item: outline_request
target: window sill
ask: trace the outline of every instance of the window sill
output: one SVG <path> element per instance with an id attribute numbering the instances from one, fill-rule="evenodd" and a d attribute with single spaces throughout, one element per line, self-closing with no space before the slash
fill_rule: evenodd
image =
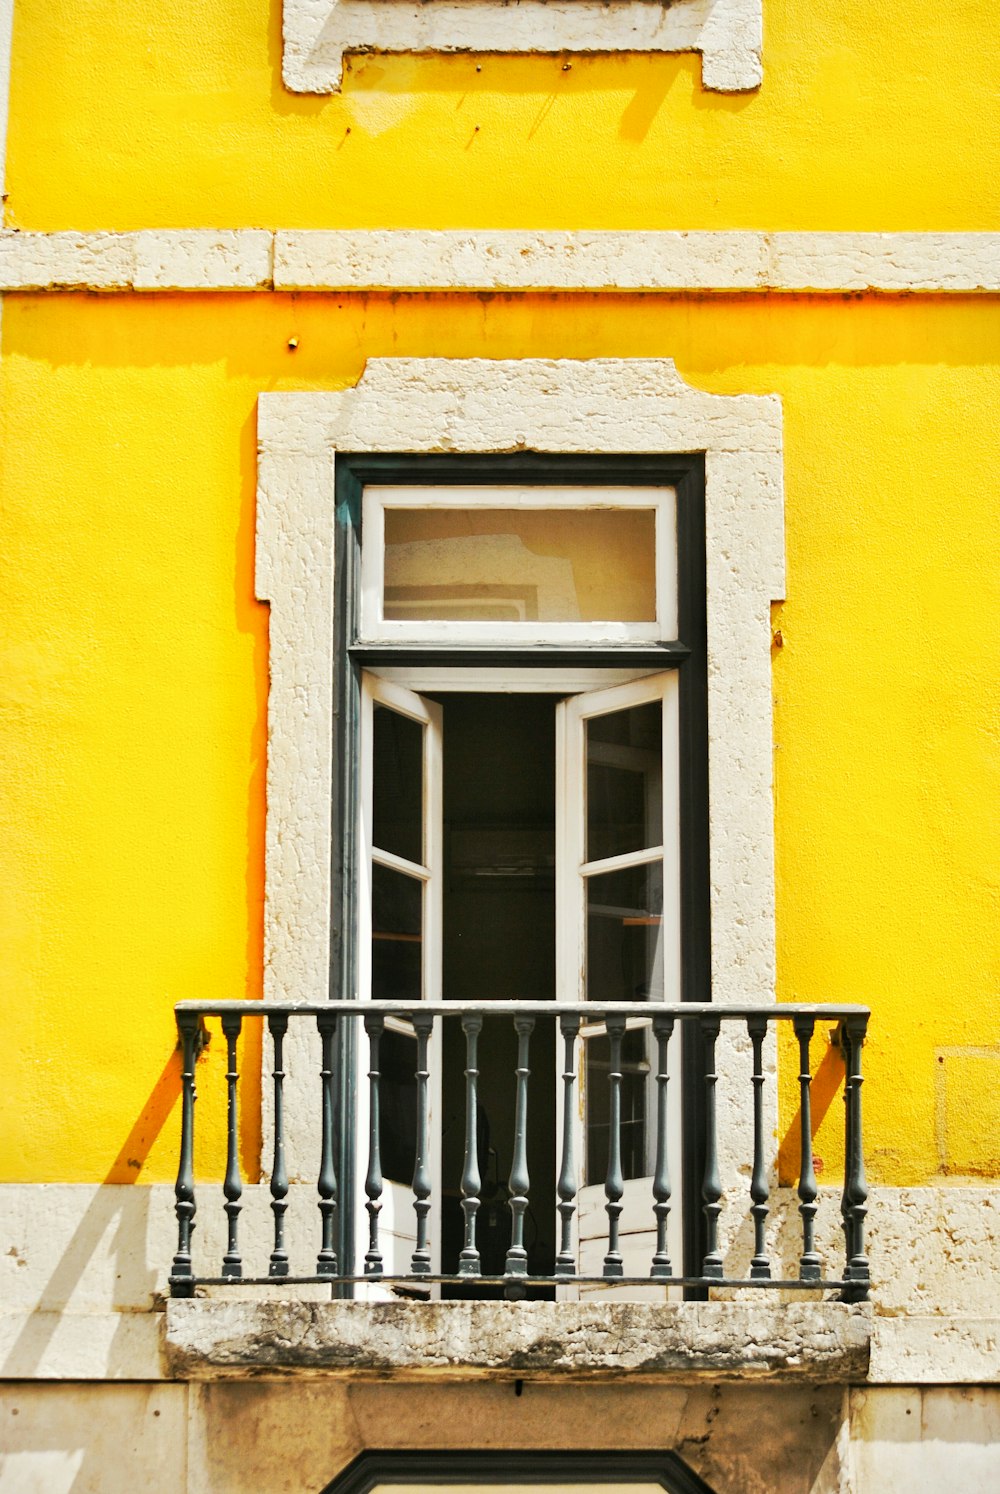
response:
<path id="1" fill-rule="evenodd" d="M 667 1382 L 702 1376 L 715 1380 L 807 1378 L 814 1382 L 868 1379 L 872 1306 L 814 1301 L 794 1304 L 729 1302 L 652 1304 L 602 1303 L 391 1302 L 381 1303 L 188 1299 L 166 1303 L 165 1350 L 171 1373 L 185 1378 L 330 1373 L 349 1376 L 586 1380 L 614 1379 L 626 1372 L 632 1380 Z"/>
<path id="2" fill-rule="evenodd" d="M 496 0 L 315 0 L 284 0 L 284 83 L 290 91 L 321 94 L 341 91 L 345 52 L 386 53 L 564 54 L 627 51 L 651 53 L 700 52 L 703 88 L 725 92 L 753 91 L 761 86 L 761 0 L 609 0 L 518 0 L 517 5 Z"/>

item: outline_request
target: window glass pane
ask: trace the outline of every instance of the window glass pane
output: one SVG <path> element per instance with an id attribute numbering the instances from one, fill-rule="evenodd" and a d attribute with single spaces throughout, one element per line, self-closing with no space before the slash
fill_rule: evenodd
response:
<path id="1" fill-rule="evenodd" d="M 388 620 L 490 621 L 508 623 L 617 621 L 656 622 L 655 517 L 652 509 L 385 508 L 385 566 L 383 616 Z"/>
<path id="2" fill-rule="evenodd" d="M 646 1156 L 646 1077 L 649 1071 L 647 1048 L 648 1027 L 626 1031 L 622 1047 L 621 1118 L 620 1141 L 623 1175 L 626 1180 L 648 1175 Z M 607 1174 L 610 1127 L 609 1077 L 610 1067 L 610 1041 L 605 1034 L 586 1039 L 586 1184 L 603 1183 Z"/>
<path id="3" fill-rule="evenodd" d="M 597 1002 L 663 1000 L 662 907 L 662 866 L 660 861 L 587 878 L 587 971 L 586 1000 Z"/>
<path id="4" fill-rule="evenodd" d="M 419 864 L 423 862 L 422 798 L 423 782 L 423 728 L 420 723 L 376 703 L 373 714 L 373 842 L 375 846 Z"/>
<path id="5" fill-rule="evenodd" d="M 372 869 L 372 998 L 378 1000 L 421 1000 L 422 923 L 423 884 L 417 879 L 376 864 Z"/>
<path id="6" fill-rule="evenodd" d="M 659 700 L 587 720 L 587 861 L 591 861 L 653 847 L 662 843 L 662 704 Z"/>

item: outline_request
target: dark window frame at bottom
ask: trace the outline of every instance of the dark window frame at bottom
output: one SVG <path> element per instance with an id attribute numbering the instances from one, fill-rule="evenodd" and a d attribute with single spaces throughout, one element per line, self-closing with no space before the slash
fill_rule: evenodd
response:
<path id="1" fill-rule="evenodd" d="M 492 454 L 337 453 L 335 460 L 336 501 L 334 743 L 331 805 L 334 864 L 331 870 L 331 997 L 354 991 L 357 864 L 356 824 L 361 670 L 366 665 L 428 661 L 499 667 L 552 664 L 677 668 L 679 688 L 682 1000 L 711 1000 L 707 666 L 707 599 L 704 453 L 591 455 L 526 452 Z M 660 645 L 465 649 L 415 648 L 412 644 L 367 646 L 358 642 L 362 495 L 366 482 L 397 485 L 478 485 L 670 486 L 677 494 L 677 640 Z M 681 1058 L 684 1095 L 682 1200 L 685 1274 L 696 1275 L 706 1247 L 700 1199 L 704 1162 L 703 1062 L 698 1037 L 686 1034 Z M 343 1262 L 352 1263 L 355 1140 L 350 1123 L 341 1128 L 339 1164 L 343 1183 L 339 1246 Z M 350 1036 L 343 1041 L 337 1070 L 340 1095 L 349 1095 L 357 1063 Z M 688 1288 L 684 1295 L 696 1299 L 706 1295 L 702 1288 Z M 344 1104 L 341 1112 L 350 1119 L 353 1107 Z"/>
<path id="2" fill-rule="evenodd" d="M 325 1487 L 321 1494 L 371 1494 L 380 1484 L 442 1486 L 469 1484 L 513 1486 L 578 1483 L 617 1489 L 624 1484 L 658 1485 L 667 1494 L 713 1494 L 711 1487 L 672 1451 L 647 1452 L 569 1451 L 512 1451 L 491 1449 L 480 1451 L 365 1451 Z"/>

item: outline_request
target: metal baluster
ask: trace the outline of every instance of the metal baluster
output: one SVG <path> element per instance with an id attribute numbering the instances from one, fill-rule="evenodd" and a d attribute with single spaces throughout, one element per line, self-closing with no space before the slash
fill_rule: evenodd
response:
<path id="1" fill-rule="evenodd" d="M 706 1250 L 702 1271 L 705 1278 L 722 1279 L 724 1273 L 723 1262 L 718 1243 L 718 1229 L 722 1192 L 718 1160 L 716 1098 L 717 1075 L 715 1071 L 715 1047 L 721 1025 L 720 1018 L 708 1016 L 700 1019 L 701 1032 L 704 1041 L 705 1083 L 705 1114 L 706 1136 L 705 1165 L 702 1192 L 704 1213 L 706 1221 Z"/>
<path id="2" fill-rule="evenodd" d="M 476 1245 L 476 1217 L 480 1204 L 481 1178 L 478 1151 L 478 1038 L 484 1023 L 479 1015 L 463 1014 L 460 1024 L 465 1035 L 466 1051 L 465 1082 L 466 1086 L 466 1111 L 464 1163 L 461 1184 L 461 1203 L 464 1219 L 464 1242 L 458 1265 L 458 1275 L 474 1277 L 481 1275 L 480 1255 Z"/>
<path id="3" fill-rule="evenodd" d="M 802 1281 L 819 1280 L 821 1276 L 821 1261 L 815 1249 L 815 1220 L 818 1191 L 814 1167 L 811 1120 L 811 1096 L 810 1043 L 815 1023 L 812 1017 L 798 1016 L 793 1019 L 793 1028 L 799 1044 L 800 1066 L 799 1080 L 800 1090 L 800 1116 L 801 1160 L 798 1192 L 803 1231 L 803 1246 L 799 1275 Z"/>
<path id="4" fill-rule="evenodd" d="M 416 1221 L 416 1239 L 411 1261 L 411 1270 L 414 1275 L 429 1274 L 431 1270 L 431 1254 L 427 1240 L 428 1226 L 427 1217 L 430 1210 L 431 1176 L 429 1161 L 430 1133 L 430 1106 L 428 1052 L 429 1041 L 433 1026 L 433 1017 L 417 1012 L 411 1019 L 417 1038 L 416 1083 L 416 1141 L 414 1170 L 412 1183 Z"/>
<path id="5" fill-rule="evenodd" d="M 770 1263 L 766 1253 L 765 1232 L 769 1193 L 763 1119 L 763 1089 L 764 1079 L 762 1049 L 767 1030 L 767 1021 L 762 1015 L 748 1018 L 747 1024 L 753 1050 L 754 1156 L 750 1192 L 752 1203 L 750 1212 L 753 1218 L 755 1239 L 754 1252 L 750 1267 L 750 1279 L 769 1279 L 771 1275 Z"/>
<path id="6" fill-rule="evenodd" d="M 850 1087 L 848 1105 L 850 1120 L 850 1151 L 845 1163 L 849 1180 L 847 1190 L 849 1205 L 851 1255 L 845 1275 L 851 1284 L 850 1293 L 851 1300 L 867 1300 L 870 1283 L 869 1263 L 864 1250 L 864 1223 L 867 1212 L 867 1190 L 863 1152 L 861 1095 L 862 1077 L 862 1049 L 867 1027 L 867 1017 L 849 1017 L 845 1023 L 848 1036 L 850 1067 Z"/>
<path id="7" fill-rule="evenodd" d="M 222 1015 L 222 1029 L 227 1041 L 227 1163 L 224 1185 L 225 1207 L 228 1223 L 228 1243 L 222 1266 L 223 1277 L 238 1278 L 242 1277 L 242 1263 L 238 1247 L 238 1222 L 241 1206 L 242 1186 L 239 1167 L 237 1090 L 238 1076 L 236 1047 L 242 1021 L 240 1015 L 227 1012 Z"/>
<path id="8" fill-rule="evenodd" d="M 268 1016 L 268 1025 L 273 1041 L 274 1123 L 274 1146 L 270 1185 L 274 1223 L 274 1247 L 270 1255 L 269 1275 L 276 1277 L 288 1276 L 289 1264 L 284 1235 L 284 1218 L 287 1207 L 288 1180 L 285 1157 L 283 1102 L 283 1045 L 288 1023 L 288 1014 L 279 1013 Z"/>
<path id="9" fill-rule="evenodd" d="M 605 1184 L 606 1210 L 608 1217 L 608 1249 L 603 1262 L 603 1277 L 608 1278 L 622 1277 L 624 1273 L 623 1262 L 619 1246 L 619 1226 L 624 1188 L 622 1169 L 620 1128 L 621 1118 L 622 1047 L 625 1030 L 625 1018 L 606 1018 L 606 1025 L 610 1046 L 609 1079 L 609 1143 L 607 1172 Z"/>
<path id="10" fill-rule="evenodd" d="M 524 1218 L 528 1205 L 529 1174 L 527 1160 L 527 1112 L 530 1038 L 535 1025 L 534 1018 L 517 1016 L 513 1021 L 518 1038 L 518 1048 L 513 1159 L 509 1182 L 512 1223 L 511 1243 L 506 1256 L 505 1276 L 523 1276 L 527 1274 L 527 1253 L 524 1243 Z"/>
<path id="11" fill-rule="evenodd" d="M 175 1188 L 175 1210 L 178 1226 L 178 1243 L 171 1270 L 171 1292 L 174 1297 L 190 1297 L 194 1295 L 194 1279 L 191 1244 L 196 1208 L 193 1167 L 195 1080 L 195 1065 L 198 1048 L 199 1018 L 196 1013 L 178 1013 L 177 1020 L 182 1050 L 182 1114 L 179 1165 Z"/>
<path id="12" fill-rule="evenodd" d="M 656 1246 L 650 1273 L 651 1277 L 659 1279 L 671 1277 L 673 1273 L 668 1246 L 668 1222 L 670 1210 L 671 1187 L 669 1170 L 668 1127 L 668 1051 L 674 1025 L 672 1017 L 654 1016 L 653 1031 L 657 1044 L 657 1061 L 656 1150 L 653 1181 L 654 1211 L 657 1235 Z"/>
<path id="13" fill-rule="evenodd" d="M 842 1019 L 838 1029 L 839 1044 L 845 1067 L 845 1077 L 843 1098 L 844 1106 L 844 1179 L 840 1207 L 845 1248 L 844 1281 L 850 1280 L 850 1263 L 853 1252 L 853 1229 L 850 1211 L 850 1163 L 853 1147 L 853 1113 L 851 1103 L 852 1077 L 851 1043 L 846 1024 Z"/>
<path id="14" fill-rule="evenodd" d="M 324 1277 L 337 1276 L 338 1264 L 334 1241 L 335 1218 L 338 1206 L 337 1183 L 334 1156 L 334 1047 L 337 1028 L 337 1016 L 333 1013 L 321 1012 L 316 1017 L 322 1045 L 321 1076 L 322 1096 L 322 1134 L 321 1157 L 318 1186 L 322 1234 L 321 1246 L 317 1259 L 317 1275 Z"/>
<path id="15" fill-rule="evenodd" d="M 364 1275 L 380 1276 L 383 1271 L 383 1260 L 379 1243 L 379 1214 L 382 1207 L 381 1197 L 383 1189 L 380 1148 L 380 1084 L 379 1055 L 381 1036 L 384 1029 L 384 1020 L 380 1014 L 366 1014 L 364 1020 L 365 1029 L 369 1037 L 369 1160 L 365 1186 L 368 1201 L 366 1207 L 369 1217 L 369 1246 L 364 1262 Z"/>
<path id="16" fill-rule="evenodd" d="M 555 1275 L 560 1276 L 573 1276 L 576 1272 L 576 1263 L 572 1247 L 572 1226 L 577 1188 L 575 1144 L 576 1043 L 582 1020 L 578 1015 L 560 1015 L 560 1030 L 564 1039 L 563 1098 L 563 1115 L 561 1161 L 557 1185 L 558 1209 L 561 1221 L 561 1235 L 560 1250 L 555 1262 Z"/>

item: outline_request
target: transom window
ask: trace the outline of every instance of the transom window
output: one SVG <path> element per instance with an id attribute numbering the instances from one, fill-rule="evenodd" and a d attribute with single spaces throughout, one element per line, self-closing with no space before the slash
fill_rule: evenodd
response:
<path id="1" fill-rule="evenodd" d="M 655 641 L 677 636 L 676 495 L 671 487 L 439 486 L 370 484 L 364 492 L 360 630 L 365 640 L 526 642 Z"/>

